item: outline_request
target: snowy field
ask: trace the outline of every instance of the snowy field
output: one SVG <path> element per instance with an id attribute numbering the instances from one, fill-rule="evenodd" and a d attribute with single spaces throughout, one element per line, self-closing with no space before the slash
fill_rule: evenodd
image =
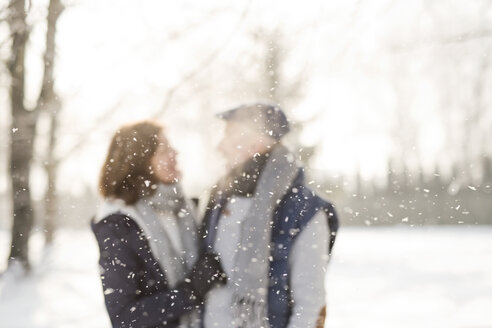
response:
<path id="1" fill-rule="evenodd" d="M 387 328 L 492 328 L 492 227 L 460 227 L 411 228 L 403 227 L 367 228 L 343 228 L 335 247 L 335 253 L 327 277 L 329 294 L 327 327 L 344 328 L 370 327 Z M 32 242 L 36 270 L 32 278 L 19 280 L 4 274 L 0 279 L 0 327 L 10 328 L 21 327 L 48 327 L 52 328 L 71 327 L 110 327 L 105 313 L 97 266 L 97 244 L 88 230 L 80 231 L 64 230 L 59 235 L 55 248 L 43 257 L 40 251 L 41 239 L 35 235 Z M 7 232 L 1 231 L 0 236 L 0 270 L 4 269 L 9 240 Z"/>

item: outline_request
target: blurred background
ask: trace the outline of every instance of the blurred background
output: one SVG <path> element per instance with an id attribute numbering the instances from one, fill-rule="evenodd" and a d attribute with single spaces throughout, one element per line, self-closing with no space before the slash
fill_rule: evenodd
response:
<path id="1" fill-rule="evenodd" d="M 453 1 L 335 0 L 285 1 L 197 1 L 120 0 L 0 0 L 0 271 L 5 271 L 0 278 L 0 327 L 108 327 L 97 269 L 98 249 L 88 225 L 98 206 L 97 179 L 112 134 L 124 123 L 150 118 L 162 121 L 173 146 L 178 150 L 184 188 L 190 198 L 200 195 L 223 174 L 223 161 L 215 148 L 223 127 L 214 114 L 245 102 L 264 100 L 280 104 L 295 128 L 285 141 L 307 168 L 310 186 L 335 204 L 343 224 L 327 274 L 328 302 L 327 327 L 492 327 L 492 260 L 492 107 L 492 0 Z M 19 268 L 8 267 L 7 258 L 14 257 Z"/>

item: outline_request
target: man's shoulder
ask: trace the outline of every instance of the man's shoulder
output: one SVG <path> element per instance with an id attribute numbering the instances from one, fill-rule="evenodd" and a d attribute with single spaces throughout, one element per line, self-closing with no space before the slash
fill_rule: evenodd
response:
<path id="1" fill-rule="evenodd" d="M 295 208 L 315 207 L 318 208 L 333 208 L 333 204 L 323 196 L 318 193 L 302 182 L 303 183 L 294 184 L 288 191 L 285 195 L 282 201 L 282 205 L 287 206 L 291 206 Z"/>
<path id="2" fill-rule="evenodd" d="M 284 221 L 286 217 L 293 220 L 290 224 L 297 226 L 299 228 L 305 226 L 318 212 L 324 212 L 328 220 L 331 230 L 335 231 L 338 227 L 338 217 L 334 205 L 323 196 L 311 189 L 308 184 L 305 183 L 303 172 L 301 169 L 299 174 L 290 188 L 285 195 L 280 203 L 276 213 L 279 219 Z M 285 225 L 283 222 L 281 226 Z"/>

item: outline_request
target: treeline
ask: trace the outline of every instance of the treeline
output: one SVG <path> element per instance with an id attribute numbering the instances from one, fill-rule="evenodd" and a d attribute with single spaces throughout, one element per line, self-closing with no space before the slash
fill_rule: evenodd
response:
<path id="1" fill-rule="evenodd" d="M 398 172 L 390 167 L 385 186 L 380 186 L 373 181 L 365 182 L 358 178 L 351 189 L 343 176 L 333 179 L 327 179 L 317 186 L 319 190 L 325 193 L 328 199 L 332 200 L 337 207 L 343 224 L 350 225 L 389 225 L 398 224 L 415 226 L 424 225 L 463 224 L 467 225 L 492 224 L 492 160 L 488 157 L 484 157 L 481 178 L 477 181 L 467 183 L 461 179 L 457 178 L 456 170 L 449 176 L 443 176 L 437 171 L 428 177 L 422 173 L 412 174 L 405 170 Z"/>

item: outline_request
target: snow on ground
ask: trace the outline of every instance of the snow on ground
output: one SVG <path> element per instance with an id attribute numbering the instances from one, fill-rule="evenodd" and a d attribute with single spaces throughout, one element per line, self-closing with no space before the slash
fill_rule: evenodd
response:
<path id="1" fill-rule="evenodd" d="M 105 312 L 102 291 L 98 274 L 98 252 L 97 243 L 89 230 L 65 230 L 59 233 L 55 242 L 54 248 L 45 254 L 41 253 L 42 243 L 41 236 L 35 234 L 31 241 L 32 256 L 36 269 L 32 277 L 21 279 L 12 276 L 7 273 L 3 275 L 0 284 L 0 327 L 11 328 L 43 327 L 56 328 L 69 327 L 78 328 L 87 327 L 96 328 L 111 327 Z M 9 239 L 7 233 L 3 232 L 0 238 L 0 249 L 1 259 L 6 259 Z"/>
<path id="2" fill-rule="evenodd" d="M 334 252 L 334 256 L 327 277 L 329 296 L 328 320 L 327 327 L 346 328 L 368 327 L 389 328 L 423 327 L 436 328 L 492 328 L 492 227 L 478 227 L 456 226 L 450 227 L 411 228 L 398 227 L 372 228 L 346 228 L 341 230 Z"/>
<path id="3" fill-rule="evenodd" d="M 492 227 L 461 227 L 410 228 L 406 227 L 362 228 L 345 227 L 341 230 L 327 276 L 329 297 L 327 327 L 344 328 L 370 327 L 387 328 L 403 328 L 412 327 L 427 328 L 492 328 Z M 54 248 L 43 259 L 40 236 L 34 235 L 32 242 L 32 255 L 35 260 L 36 269 L 33 277 L 21 279 L 5 273 L 0 279 L 0 327 L 48 327 L 52 328 L 71 327 L 109 327 L 109 321 L 105 312 L 97 265 L 98 252 L 96 243 L 89 230 L 63 230 L 59 235 Z M 6 259 L 9 240 L 7 231 L 0 231 L 0 259 Z M 2 260 L 0 270 L 5 268 Z"/>

